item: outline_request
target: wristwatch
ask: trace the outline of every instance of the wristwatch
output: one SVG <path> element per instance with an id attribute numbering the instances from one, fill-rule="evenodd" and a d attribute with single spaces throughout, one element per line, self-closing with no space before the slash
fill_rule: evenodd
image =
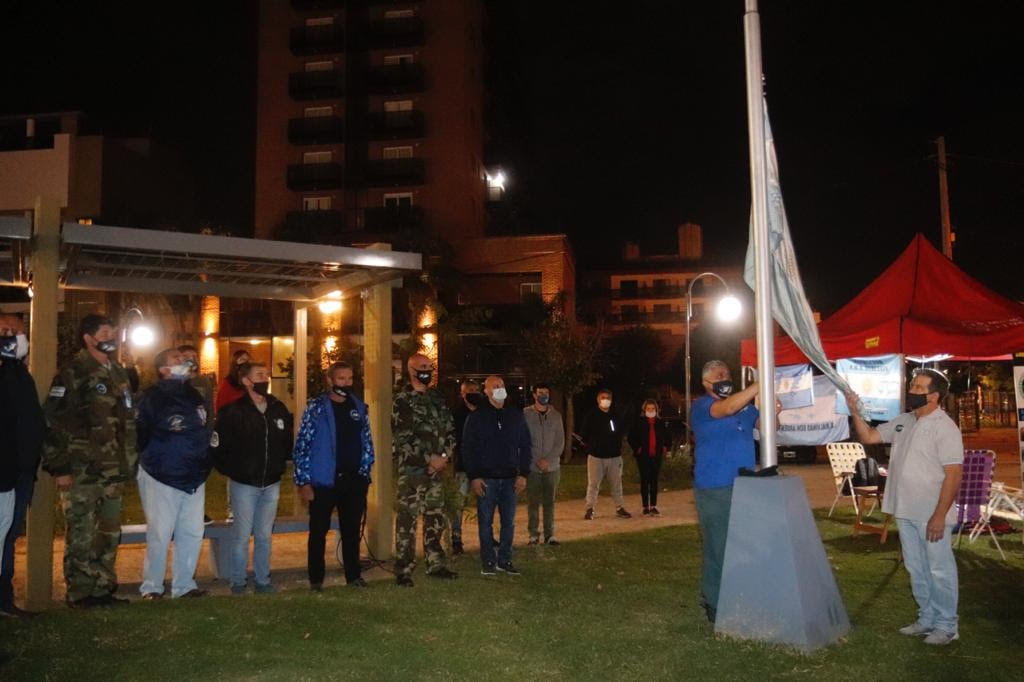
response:
<path id="1" fill-rule="evenodd" d="M 447 461 L 449 459 L 449 455 L 447 453 L 443 452 L 439 455 L 443 460 Z"/>

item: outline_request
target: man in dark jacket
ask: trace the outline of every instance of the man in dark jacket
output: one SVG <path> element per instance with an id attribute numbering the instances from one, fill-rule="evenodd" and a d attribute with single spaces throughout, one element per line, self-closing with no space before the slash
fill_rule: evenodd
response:
<path id="1" fill-rule="evenodd" d="M 172 537 L 174 542 L 171 597 L 201 597 L 207 592 L 198 588 L 194 576 L 204 533 L 203 513 L 205 498 L 205 482 L 212 468 L 207 427 L 208 415 L 203 396 L 188 383 L 191 369 L 182 353 L 174 348 L 156 354 L 155 365 L 159 378 L 157 384 L 146 390 L 140 400 L 136 428 L 140 459 L 138 487 L 147 522 L 146 540 L 147 544 L 140 590 L 144 600 L 158 599 L 163 596 L 167 554 Z"/>
<path id="2" fill-rule="evenodd" d="M 366 406 L 352 391 L 354 368 L 346 362 L 334 362 L 325 373 L 329 390 L 309 401 L 301 420 L 294 451 L 294 481 L 301 498 L 309 503 L 309 533 L 307 545 L 307 562 L 310 585 L 313 591 L 321 591 L 325 574 L 325 544 L 332 514 L 337 508 L 346 584 L 364 588 L 367 584 L 361 576 L 360 555 L 360 529 L 364 512 L 374 455 Z"/>
<path id="3" fill-rule="evenodd" d="M 466 420 L 487 398 L 480 392 L 480 383 L 468 378 L 460 385 L 460 401 L 452 411 L 454 424 L 455 446 L 453 454 L 453 463 L 456 485 L 458 489 L 458 501 L 457 508 L 452 514 L 451 524 L 452 544 L 452 555 L 459 555 L 464 552 L 462 538 L 462 526 L 465 504 L 468 493 L 468 482 L 461 456 L 462 439 Z"/>
<path id="4" fill-rule="evenodd" d="M 631 515 L 623 506 L 622 479 L 623 462 L 621 454 L 621 447 L 624 434 L 622 425 L 611 410 L 612 402 L 612 391 L 602 388 L 597 394 L 597 409 L 585 419 L 581 432 L 588 454 L 588 488 L 587 486 L 585 520 L 592 520 L 594 516 L 594 509 L 603 479 L 608 478 L 612 496 L 616 507 L 616 516 L 629 519 Z"/>
<path id="5" fill-rule="evenodd" d="M 0 542 L 3 548 L 0 557 L 0 615 L 8 617 L 23 617 L 31 614 L 15 606 L 13 584 L 15 543 L 23 528 L 26 511 L 32 496 L 45 430 L 45 423 L 34 381 L 24 364 L 23 359 L 28 353 L 29 346 L 22 321 L 17 316 L 0 316 L 0 431 L 4 439 L 4 446 L 0 452 Z M 3 508 L 5 498 L 8 509 L 6 513 Z"/>
<path id="6" fill-rule="evenodd" d="M 261 593 L 275 592 L 270 575 L 271 540 L 280 492 L 280 481 L 291 455 L 293 440 L 293 418 L 283 403 L 269 393 L 269 370 L 264 364 L 253 363 L 239 369 L 240 382 L 245 388 L 247 395 L 221 408 L 211 440 L 215 466 L 219 472 L 231 479 L 230 488 L 234 519 L 234 533 L 231 558 L 232 566 L 230 579 L 232 593 L 240 594 L 246 591 L 249 537 L 254 537 L 253 562 L 255 590 Z"/>
<path id="7" fill-rule="evenodd" d="M 502 377 L 489 376 L 484 383 L 484 392 L 489 400 L 467 418 L 462 445 L 462 458 L 473 492 L 477 497 L 478 525 L 483 575 L 494 575 L 496 570 L 512 575 L 520 575 L 511 562 L 517 494 L 525 489 L 531 465 L 531 444 L 529 431 L 522 411 L 513 407 L 506 409 L 507 392 Z M 496 559 L 492 539 L 495 508 L 500 516 L 500 542 Z"/>

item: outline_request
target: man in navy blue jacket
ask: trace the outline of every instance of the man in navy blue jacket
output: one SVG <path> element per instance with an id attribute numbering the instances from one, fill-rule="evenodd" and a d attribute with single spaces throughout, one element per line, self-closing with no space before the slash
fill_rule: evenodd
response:
<path id="1" fill-rule="evenodd" d="M 167 348 L 156 355 L 155 364 L 159 377 L 158 383 L 146 390 L 140 400 L 137 421 L 137 434 L 140 457 L 138 485 L 147 523 L 147 545 L 140 591 L 145 599 L 160 599 L 163 595 L 168 548 L 173 536 L 174 546 L 171 594 L 172 598 L 204 596 L 207 592 L 198 588 L 194 576 L 204 533 L 205 482 L 212 468 L 212 459 L 209 453 L 208 416 L 203 397 L 188 383 L 192 370 L 180 351 Z"/>
<path id="2" fill-rule="evenodd" d="M 361 576 L 359 548 L 361 523 L 364 512 L 374 455 L 366 406 L 352 391 L 353 367 L 346 362 L 334 362 L 325 373 L 329 389 L 309 402 L 302 418 L 293 453 L 294 465 L 294 480 L 300 496 L 309 503 L 310 524 L 307 548 L 308 575 L 312 591 L 321 591 L 325 573 L 325 542 L 334 508 L 338 510 L 344 568 L 347 585 L 365 587 L 366 583 Z"/>
<path id="3" fill-rule="evenodd" d="M 484 392 L 489 400 L 468 417 L 464 429 L 461 454 L 464 467 L 477 501 L 479 536 L 483 575 L 494 575 L 497 570 L 512 575 L 520 575 L 511 562 L 517 494 L 525 489 L 532 461 L 530 434 L 522 411 L 513 407 L 506 408 L 507 393 L 502 377 L 492 375 L 484 382 Z M 500 516 L 500 540 L 496 558 L 492 540 L 495 508 Z"/>

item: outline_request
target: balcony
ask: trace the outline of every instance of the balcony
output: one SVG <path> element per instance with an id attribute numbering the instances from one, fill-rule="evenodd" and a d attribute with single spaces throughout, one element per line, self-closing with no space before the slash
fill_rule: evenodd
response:
<path id="1" fill-rule="evenodd" d="M 287 176 L 287 186 L 294 191 L 311 191 L 340 188 L 342 184 L 342 168 L 339 163 L 298 164 L 289 166 Z"/>
<path id="2" fill-rule="evenodd" d="M 419 185 L 425 183 L 425 165 L 423 159 L 416 158 L 376 160 L 367 162 L 363 178 L 363 185 L 370 187 L 381 187 Z"/>
<path id="3" fill-rule="evenodd" d="M 397 112 L 378 112 L 369 114 L 368 127 L 368 134 L 371 140 L 385 140 L 419 138 L 424 137 L 425 133 L 424 114 L 419 111 L 401 111 Z"/>
<path id="4" fill-rule="evenodd" d="M 331 70 L 325 71 L 314 71 L 293 73 L 289 75 L 289 94 L 293 99 L 302 101 L 337 98 L 344 96 L 344 80 L 342 74 Z"/>
<path id="5" fill-rule="evenodd" d="M 410 63 L 376 66 L 372 67 L 367 75 L 366 86 L 367 93 L 373 95 L 387 95 L 422 92 L 425 88 L 424 70 L 422 64 Z"/>
<path id="6" fill-rule="evenodd" d="M 618 314 L 610 314 L 607 319 L 612 325 L 640 325 L 663 324 L 685 324 L 685 312 L 681 311 L 666 311 L 648 312 L 644 311 L 634 312 L 625 311 Z"/>
<path id="7" fill-rule="evenodd" d="M 610 293 L 613 300 L 667 299 L 680 298 L 686 298 L 686 287 L 672 286 L 656 286 L 654 287 L 630 287 L 618 289 L 612 289 Z M 694 294 L 697 295 L 696 284 Z"/>
<path id="8" fill-rule="evenodd" d="M 363 215 L 363 230 L 374 233 L 389 233 L 410 230 L 418 230 L 422 228 L 424 221 L 423 211 L 421 207 L 413 205 L 405 206 L 390 206 L 365 209 Z"/>
<path id="9" fill-rule="evenodd" d="M 341 143 L 344 138 L 344 129 L 343 120 L 338 117 L 323 117 L 297 118 L 289 120 L 288 127 L 288 138 L 290 143 L 297 145 L 336 144 Z"/>
<path id="10" fill-rule="evenodd" d="M 334 24 L 327 25 L 303 26 L 292 28 L 290 34 L 290 49 L 293 54 L 301 56 L 334 53 L 344 51 L 344 36 L 342 28 Z"/>
<path id="11" fill-rule="evenodd" d="M 370 49 L 384 49 L 420 46 L 424 41 L 424 29 L 422 19 L 415 16 L 375 20 L 369 23 L 367 32 L 364 37 L 365 46 Z"/>

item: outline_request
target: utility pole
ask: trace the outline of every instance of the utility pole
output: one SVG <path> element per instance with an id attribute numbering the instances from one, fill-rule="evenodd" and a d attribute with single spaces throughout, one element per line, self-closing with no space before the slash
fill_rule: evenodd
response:
<path id="1" fill-rule="evenodd" d="M 938 153 L 939 188 L 942 230 L 942 250 L 944 255 L 952 261 L 953 255 L 953 242 L 955 238 L 951 226 L 949 202 L 945 140 L 944 136 L 940 136 L 936 141 Z"/>

